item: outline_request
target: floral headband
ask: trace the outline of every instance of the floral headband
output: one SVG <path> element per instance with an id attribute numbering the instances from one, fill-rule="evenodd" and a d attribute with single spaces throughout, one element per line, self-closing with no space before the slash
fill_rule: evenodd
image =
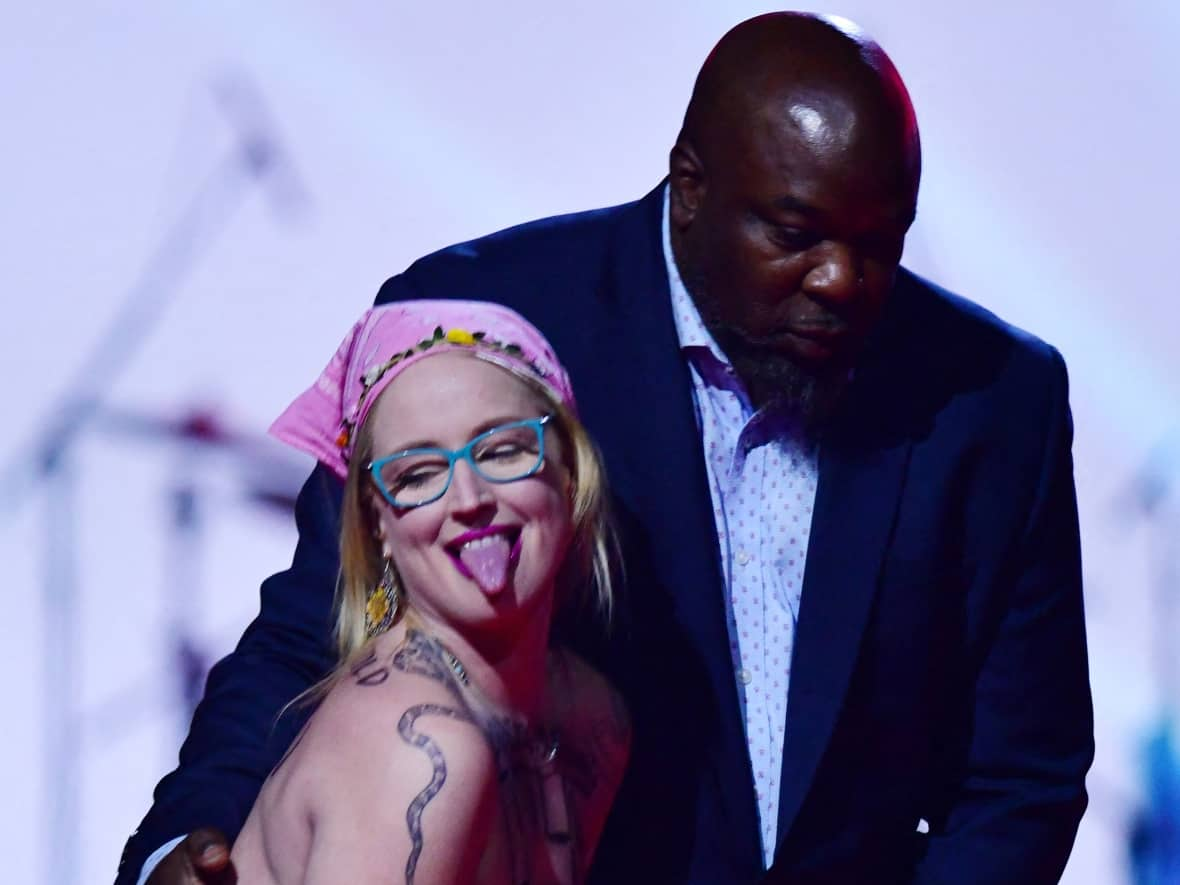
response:
<path id="1" fill-rule="evenodd" d="M 489 302 L 441 300 L 419 300 L 380 305 L 365 312 L 346 337 L 315 383 L 296 399 L 271 426 L 270 434 L 314 456 L 339 476 L 345 479 L 356 433 L 381 392 L 397 376 L 415 362 L 438 353 L 462 350 L 543 384 L 560 402 L 577 411 L 569 378 L 549 343 L 533 325 L 509 308 Z"/>

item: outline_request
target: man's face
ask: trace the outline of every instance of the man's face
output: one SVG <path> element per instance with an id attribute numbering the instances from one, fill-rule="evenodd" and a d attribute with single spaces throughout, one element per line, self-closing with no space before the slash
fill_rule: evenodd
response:
<path id="1" fill-rule="evenodd" d="M 833 103 L 796 101 L 769 107 L 713 152 L 697 180 L 673 173 L 673 233 L 678 264 L 704 320 L 737 369 L 758 400 L 779 394 L 798 399 L 800 387 L 841 387 L 885 304 L 915 209 L 916 180 L 903 150 L 867 135 L 851 110 Z"/>

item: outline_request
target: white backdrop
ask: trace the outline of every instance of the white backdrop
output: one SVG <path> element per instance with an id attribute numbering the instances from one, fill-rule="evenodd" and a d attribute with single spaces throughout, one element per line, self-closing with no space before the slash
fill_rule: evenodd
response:
<path id="1" fill-rule="evenodd" d="M 288 563 L 295 536 L 289 518 L 249 497 L 259 482 L 288 486 L 308 465 L 270 448 L 265 472 L 239 448 L 184 445 L 111 413 L 169 420 L 202 413 L 253 444 L 268 422 L 315 374 L 383 279 L 432 249 L 532 217 L 633 200 L 658 182 L 698 65 L 719 35 L 764 4 L 602 0 L 568 7 L 536 0 L 426 4 L 255 0 L 249 4 L 7 4 L 0 44 L 0 298 L 0 354 L 9 417 L 0 440 L 0 545 L 6 590 L 1 653 L 9 695 L 0 762 L 7 881 L 56 884 L 110 881 L 124 840 L 148 805 L 153 782 L 172 765 L 185 722 L 176 691 L 177 631 L 202 655 L 224 654 L 256 611 L 258 580 Z M 872 30 L 892 55 L 912 91 L 923 135 L 926 174 L 905 263 L 1057 344 L 1070 364 L 1098 743 L 1091 804 L 1065 881 L 1072 883 L 1126 882 L 1126 826 L 1144 794 L 1140 749 L 1164 702 L 1157 672 L 1179 654 L 1152 641 L 1177 630 L 1159 591 L 1180 586 L 1175 559 L 1180 521 L 1180 310 L 1169 268 L 1177 251 L 1179 16 L 1174 3 L 1018 2 L 848 2 L 836 10 Z M 69 471 L 53 486 L 34 470 L 37 452 L 65 397 L 102 388 L 105 410 L 68 440 Z M 114 346 L 110 379 L 87 361 L 129 297 L 139 294 L 138 335 Z M 253 176 L 238 163 L 243 144 L 277 150 Z M 177 495 L 195 494 L 193 519 L 176 518 Z"/>

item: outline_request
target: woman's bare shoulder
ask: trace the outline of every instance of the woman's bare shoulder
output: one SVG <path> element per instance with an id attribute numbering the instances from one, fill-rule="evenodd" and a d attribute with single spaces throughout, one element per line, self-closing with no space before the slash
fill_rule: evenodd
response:
<path id="1" fill-rule="evenodd" d="M 466 870 L 474 857 L 443 849 L 459 844 L 475 852 L 487 837 L 494 815 L 497 780 L 496 758 L 443 673 L 419 660 L 407 662 L 404 643 L 377 642 L 333 685 L 314 714 L 291 761 L 292 798 L 304 806 L 313 831 L 312 864 L 331 846 L 349 845 L 350 864 L 399 865 L 409 863 Z M 334 867 L 328 881 L 338 881 L 341 870 Z M 332 847 L 331 857 L 343 854 Z"/>
<path id="2" fill-rule="evenodd" d="M 421 779 L 403 776 L 418 770 L 431 776 L 431 754 L 438 750 L 452 775 L 463 768 L 468 778 L 495 780 L 494 757 L 484 736 L 468 714 L 466 705 L 453 687 L 454 682 L 432 657 L 415 650 L 412 643 L 391 640 L 374 642 L 336 682 L 316 710 L 301 740 L 302 765 L 323 774 L 307 787 L 335 793 L 345 784 L 380 785 L 382 789 L 398 788 L 408 780 L 414 788 L 421 788 Z"/>

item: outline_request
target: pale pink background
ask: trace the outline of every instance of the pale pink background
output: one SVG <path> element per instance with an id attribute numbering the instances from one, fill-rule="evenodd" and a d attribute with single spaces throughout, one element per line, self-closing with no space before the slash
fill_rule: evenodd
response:
<path id="1" fill-rule="evenodd" d="M 0 37 L 0 291 L 5 310 L 0 335 L 7 431 L 0 436 L 0 472 L 25 455 L 170 226 L 242 140 L 212 89 L 229 78 L 260 96 L 289 164 L 277 178 L 241 180 L 228 191 L 237 208 L 208 220 L 216 232 L 176 285 L 156 287 L 171 301 L 108 391 L 108 406 L 166 418 L 206 407 L 233 429 L 254 436 L 314 376 L 382 280 L 425 251 L 532 217 L 631 200 L 658 182 L 699 62 L 725 28 L 766 6 L 739 2 L 454 3 L 274 2 L 8 4 Z M 912 91 L 923 132 L 926 175 L 906 262 L 1059 345 L 1071 369 L 1099 753 L 1092 780 L 1093 798 L 1065 882 L 1122 883 L 1126 821 L 1141 793 L 1137 750 L 1161 703 L 1149 641 L 1164 617 L 1150 603 L 1180 527 L 1180 311 L 1173 268 L 1178 247 L 1178 17 L 1174 3 L 1022 2 L 850 2 L 838 10 L 863 22 L 889 49 Z M 1 649 L 7 695 L 0 760 L 6 881 L 67 885 L 110 880 L 124 839 L 147 807 L 155 780 L 172 765 L 183 726 L 175 701 L 170 638 L 180 625 L 212 656 L 226 652 L 256 610 L 259 579 L 288 563 L 295 534 L 289 522 L 242 497 L 254 474 L 232 457 L 90 425 L 72 449 L 78 505 L 74 523 L 44 485 L 0 488 L 0 553 L 5 591 Z M 180 479 L 197 484 L 203 521 L 198 539 L 179 545 L 169 527 L 169 496 Z M 47 536 L 52 525 L 73 541 L 77 578 L 46 591 Z M 1169 487 L 1150 521 L 1136 497 L 1147 463 Z M 74 801 L 75 835 L 48 832 L 53 796 Z M 46 728 L 53 711 L 70 717 L 70 749 L 51 751 Z M 298 477 L 307 465 L 279 451 L 273 463 Z M 75 697 L 62 697 L 68 681 L 53 668 L 71 657 Z"/>

